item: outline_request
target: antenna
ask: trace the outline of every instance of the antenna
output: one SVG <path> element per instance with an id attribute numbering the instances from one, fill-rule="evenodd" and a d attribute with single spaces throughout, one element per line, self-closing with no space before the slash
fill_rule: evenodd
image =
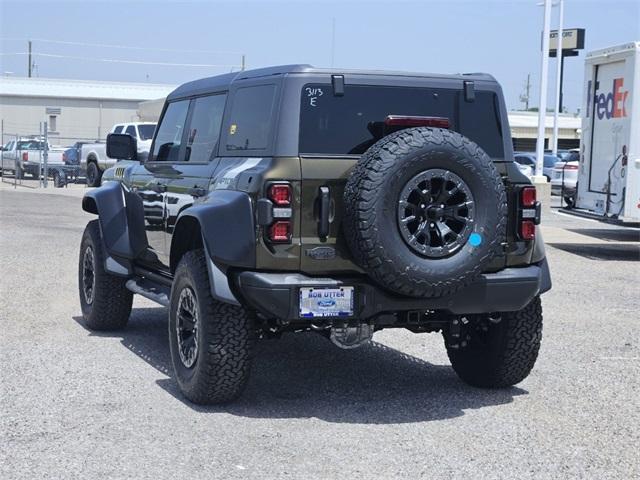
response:
<path id="1" fill-rule="evenodd" d="M 527 111 L 529 110 L 530 90 L 530 72 L 527 76 L 527 81 L 525 86 L 525 90 L 519 97 L 521 102 L 525 103 L 525 110 Z"/>

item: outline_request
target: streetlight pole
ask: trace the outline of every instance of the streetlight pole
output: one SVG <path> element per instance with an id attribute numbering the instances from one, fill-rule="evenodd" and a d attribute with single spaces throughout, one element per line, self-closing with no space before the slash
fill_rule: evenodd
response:
<path id="1" fill-rule="evenodd" d="M 558 144 L 558 119 L 561 107 L 561 91 L 563 59 L 563 0 L 559 0 L 559 22 L 557 38 L 556 59 L 557 57 L 556 84 L 556 93 L 554 115 L 552 152 L 554 156 L 557 154 Z"/>
<path id="2" fill-rule="evenodd" d="M 547 82 L 548 70 L 549 48 L 551 1 L 552 0 L 544 0 L 544 13 L 542 43 L 541 68 L 538 130 L 536 154 L 536 160 L 535 183 L 546 183 L 543 173 L 544 147 L 545 124 L 547 97 Z"/>

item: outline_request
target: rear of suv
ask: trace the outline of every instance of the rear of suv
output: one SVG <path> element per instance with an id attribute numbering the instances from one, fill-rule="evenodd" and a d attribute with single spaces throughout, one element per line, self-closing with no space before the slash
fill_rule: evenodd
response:
<path id="1" fill-rule="evenodd" d="M 105 172 L 104 186 L 85 195 L 82 208 L 99 216 L 88 225 L 81 246 L 79 272 L 80 299 L 87 326 L 98 329 L 125 327 L 135 292 L 169 307 L 169 339 L 178 386 L 195 403 L 219 403 L 237 398 L 248 379 L 253 345 L 258 338 L 290 332 L 317 331 L 343 349 L 367 344 L 376 330 L 401 327 L 417 333 L 441 332 L 454 369 L 469 384 L 485 387 L 505 387 L 522 381 L 533 367 L 540 346 L 542 323 L 540 295 L 552 287 L 539 230 L 540 208 L 534 189 L 514 164 L 507 117 L 500 86 L 488 74 L 450 75 L 323 70 L 301 64 L 223 75 L 182 85 L 168 97 L 147 159 Z M 106 142 L 109 157 L 136 160 L 135 138 L 112 133 Z"/>

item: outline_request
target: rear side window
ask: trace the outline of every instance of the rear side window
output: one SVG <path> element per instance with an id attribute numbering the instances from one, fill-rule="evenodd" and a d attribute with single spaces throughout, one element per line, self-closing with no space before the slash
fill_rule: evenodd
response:
<path id="1" fill-rule="evenodd" d="M 492 158 L 504 158 L 502 135 L 495 94 L 491 92 L 476 91 L 474 102 L 465 102 L 461 90 L 424 88 L 355 85 L 346 85 L 343 96 L 334 96 L 330 84 L 309 84 L 302 89 L 299 149 L 301 154 L 362 154 L 380 138 L 380 126 L 388 115 L 409 115 L 445 117 L 449 119 L 452 130 L 458 131 L 480 145 Z"/>
<path id="2" fill-rule="evenodd" d="M 189 105 L 189 99 L 170 103 L 167 107 L 160 123 L 153 148 L 151 161 L 164 161 L 175 162 L 180 161 L 179 155 L 185 123 Z"/>
<path id="3" fill-rule="evenodd" d="M 119 134 L 122 133 L 123 127 L 122 125 L 117 125 L 114 129 L 113 133 Z"/>
<path id="4" fill-rule="evenodd" d="M 226 97 L 225 93 L 217 95 L 195 98 L 193 106 L 193 111 L 190 123 L 186 154 L 186 160 L 193 162 L 205 162 L 209 161 L 217 149 Z"/>
<path id="5" fill-rule="evenodd" d="M 124 133 L 129 135 L 133 137 L 133 138 L 137 138 L 135 127 L 136 126 L 131 125 L 127 127 Z"/>
<path id="6" fill-rule="evenodd" d="M 236 91 L 233 101 L 226 141 L 226 149 L 231 151 L 244 150 L 262 150 L 268 148 L 275 102 L 276 85 L 261 85 L 241 88 Z"/>

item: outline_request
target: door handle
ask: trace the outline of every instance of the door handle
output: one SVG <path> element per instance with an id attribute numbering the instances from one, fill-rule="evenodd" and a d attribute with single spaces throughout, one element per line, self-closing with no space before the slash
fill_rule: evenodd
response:
<path id="1" fill-rule="evenodd" d="M 207 195 L 208 191 L 207 189 L 199 187 L 194 187 L 190 189 L 189 189 L 188 193 L 193 196 L 196 197 L 201 197 Z"/>
<path id="2" fill-rule="evenodd" d="M 319 188 L 319 212 L 318 231 L 318 235 L 321 241 L 326 241 L 329 231 L 330 202 L 330 192 L 329 187 L 323 186 Z"/>

